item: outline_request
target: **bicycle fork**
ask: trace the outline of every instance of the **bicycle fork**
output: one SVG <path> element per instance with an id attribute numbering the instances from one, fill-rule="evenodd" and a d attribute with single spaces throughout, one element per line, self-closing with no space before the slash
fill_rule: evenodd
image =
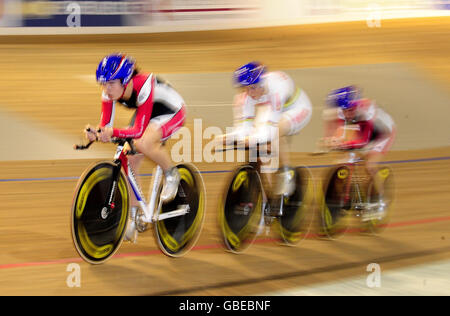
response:
<path id="1" fill-rule="evenodd" d="M 121 161 L 116 159 L 115 164 L 115 165 L 112 172 L 112 180 L 113 180 L 108 190 L 107 199 L 105 202 L 100 214 L 102 219 L 105 221 L 114 209 L 115 207 L 114 199 L 115 201 L 116 194 L 118 187 L 119 175 L 120 177 Z"/>

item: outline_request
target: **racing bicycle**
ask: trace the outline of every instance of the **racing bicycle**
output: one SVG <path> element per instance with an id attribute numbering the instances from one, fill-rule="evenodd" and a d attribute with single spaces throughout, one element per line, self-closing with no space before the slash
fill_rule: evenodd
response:
<path id="1" fill-rule="evenodd" d="M 383 165 L 378 167 L 374 175 L 370 175 L 365 169 L 364 164 L 364 159 L 361 151 L 355 150 L 345 150 L 348 155 L 345 162 L 333 167 L 327 171 L 323 185 L 323 193 L 320 198 L 320 218 L 321 230 L 320 234 L 328 238 L 334 238 L 347 231 L 350 227 L 346 219 L 347 215 L 353 215 L 357 220 L 359 226 L 358 231 L 370 233 L 374 234 L 379 233 L 384 229 L 389 221 L 389 210 L 393 200 L 394 194 L 394 178 L 392 170 L 389 166 Z"/>
<path id="2" fill-rule="evenodd" d="M 177 164 L 181 178 L 176 197 L 171 202 L 163 204 L 160 198 L 163 182 L 163 171 L 160 165 L 156 166 L 150 188 L 150 195 L 147 203 L 133 171 L 128 162 L 127 155 L 137 154 L 131 138 L 113 138 L 112 142 L 118 145 L 113 160 L 97 162 L 87 168 L 80 178 L 76 187 L 72 205 L 71 220 L 71 229 L 74 246 L 81 257 L 87 262 L 93 264 L 100 264 L 105 262 L 113 256 L 121 246 L 127 226 L 130 206 L 130 193 L 134 194 L 139 203 L 139 209 L 131 220 L 135 221 L 138 232 L 143 232 L 151 226 L 160 249 L 164 254 L 173 257 L 179 257 L 188 252 L 195 244 L 200 234 L 204 220 L 205 206 L 205 189 L 203 180 L 197 168 L 191 164 Z M 86 145 L 76 145 L 74 149 L 81 150 L 88 149 L 93 142 Z"/>
<path id="3" fill-rule="evenodd" d="M 249 247 L 258 235 L 262 234 L 265 228 L 267 235 L 272 224 L 276 225 L 279 238 L 282 244 L 293 245 L 305 238 L 311 223 L 308 219 L 307 212 L 311 207 L 314 194 L 314 190 L 311 172 L 305 167 L 289 168 L 295 182 L 295 190 L 290 196 L 282 195 L 274 195 L 270 193 L 272 186 L 269 180 L 269 173 L 263 172 L 261 158 L 271 158 L 271 150 L 263 149 L 261 145 L 241 147 L 236 143 L 231 146 L 226 147 L 222 150 L 246 150 L 246 162 L 235 169 L 232 173 L 225 188 L 222 200 L 219 204 L 219 223 L 220 229 L 226 249 L 234 253 L 241 253 Z"/>

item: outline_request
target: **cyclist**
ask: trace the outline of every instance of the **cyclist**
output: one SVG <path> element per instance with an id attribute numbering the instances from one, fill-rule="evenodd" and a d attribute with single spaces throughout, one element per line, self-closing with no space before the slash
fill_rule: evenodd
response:
<path id="1" fill-rule="evenodd" d="M 97 80 L 103 88 L 102 99 L 101 120 L 96 130 L 90 128 L 91 132 L 86 131 L 86 137 L 91 141 L 98 139 L 103 142 L 110 142 L 111 137 L 133 138 L 135 147 L 139 154 L 129 157 L 129 162 L 132 169 L 138 171 L 144 156 L 161 166 L 165 174 L 165 181 L 161 195 L 163 203 L 171 201 L 176 195 L 180 179 L 179 174 L 163 144 L 174 132 L 183 126 L 185 119 L 186 112 L 184 100 L 170 85 L 151 73 L 140 72 L 136 67 L 135 61 L 129 56 L 117 53 L 106 56 L 100 61 L 96 73 Z M 123 129 L 113 128 L 115 108 L 117 103 L 136 111 L 128 127 Z M 137 232 L 134 220 L 138 206 L 138 200 L 131 194 L 131 207 L 130 218 L 125 237 L 129 241 L 136 242 Z"/>
<path id="2" fill-rule="evenodd" d="M 326 128 L 325 132 L 326 136 L 323 140 L 323 144 L 327 147 L 342 149 L 364 149 L 366 153 L 366 166 L 368 171 L 373 175 L 376 170 L 375 165 L 390 148 L 395 138 L 396 131 L 395 124 L 391 116 L 369 99 L 361 97 L 361 90 L 355 86 L 347 86 L 342 88 L 331 91 L 328 96 L 327 101 L 330 108 L 325 110 L 324 117 L 326 121 Z"/>
<path id="3" fill-rule="evenodd" d="M 283 194 L 289 197 L 295 190 L 295 180 L 289 168 L 289 155 L 287 145 L 287 136 L 296 134 L 309 123 L 312 113 L 312 105 L 305 91 L 295 86 L 293 80 L 285 73 L 280 71 L 268 72 L 263 64 L 256 62 L 251 62 L 235 70 L 234 79 L 235 86 L 241 91 L 235 96 L 233 109 L 234 115 L 234 128 L 232 133 L 225 136 L 224 142 L 249 140 L 250 144 L 257 143 L 261 144 L 270 142 L 279 136 L 279 178 L 273 191 L 275 195 Z"/>

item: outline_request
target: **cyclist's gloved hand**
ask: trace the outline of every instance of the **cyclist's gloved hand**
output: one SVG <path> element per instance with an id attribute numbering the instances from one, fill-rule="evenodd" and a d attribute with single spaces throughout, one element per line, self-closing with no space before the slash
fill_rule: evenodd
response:
<path id="1" fill-rule="evenodd" d="M 339 149 L 341 144 L 341 139 L 337 137 L 328 137 L 323 139 L 323 143 L 324 147 L 332 149 Z"/>
<path id="2" fill-rule="evenodd" d="M 277 138 L 278 134 L 278 128 L 274 126 L 266 125 L 265 126 L 257 129 L 250 137 L 249 142 L 250 140 L 250 145 L 255 144 L 264 144 L 272 141 L 272 140 Z"/>
<path id="3" fill-rule="evenodd" d="M 241 126 L 237 126 L 239 127 L 234 127 L 232 131 L 226 134 L 222 135 L 219 136 L 215 138 L 215 142 L 218 144 L 222 144 L 226 146 L 234 143 L 243 144 L 246 140 L 251 131 L 251 130 L 245 128 Z"/>
<path id="4" fill-rule="evenodd" d="M 96 141 L 97 137 L 95 130 L 92 126 L 88 125 L 87 125 L 84 131 L 85 135 L 85 136 L 90 142 L 95 141 Z"/>
<path id="5" fill-rule="evenodd" d="M 112 141 L 111 140 L 111 138 L 113 134 L 113 128 L 109 127 L 102 127 L 104 128 L 100 128 L 100 130 L 97 134 L 99 140 L 104 143 Z"/>

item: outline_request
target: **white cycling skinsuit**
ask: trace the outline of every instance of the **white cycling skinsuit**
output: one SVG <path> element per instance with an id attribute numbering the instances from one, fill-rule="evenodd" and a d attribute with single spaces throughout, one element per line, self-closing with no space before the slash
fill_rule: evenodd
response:
<path id="1" fill-rule="evenodd" d="M 294 135 L 307 125 L 312 115 L 312 105 L 306 93 L 302 90 L 296 87 L 293 81 L 288 75 L 283 72 L 278 71 L 276 72 L 269 72 L 261 76 L 263 84 L 266 93 L 256 100 L 251 97 L 245 92 L 239 94 L 235 97 L 233 110 L 235 119 L 233 135 L 235 140 L 242 141 L 244 137 L 249 136 L 253 138 L 255 142 L 260 143 L 268 142 L 274 139 L 278 133 L 278 125 L 281 120 L 286 120 L 289 124 L 289 129 L 286 134 L 281 136 Z"/>

